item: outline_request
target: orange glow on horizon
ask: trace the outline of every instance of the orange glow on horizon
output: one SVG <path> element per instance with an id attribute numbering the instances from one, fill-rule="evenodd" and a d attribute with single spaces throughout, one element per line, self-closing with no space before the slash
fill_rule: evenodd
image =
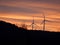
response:
<path id="1" fill-rule="evenodd" d="M 0 1 L 0 20 L 4 20 L 4 21 L 12 23 L 17 25 L 20 26 L 20 24 L 25 23 L 27 25 L 31 25 L 32 24 L 33 16 L 34 16 L 35 25 L 36 23 L 39 27 L 40 25 L 40 28 L 36 27 L 34 28 L 38 28 L 40 30 L 41 28 L 41 31 L 43 27 L 42 27 L 43 25 L 42 20 L 43 22 L 44 17 L 43 19 L 44 15 L 43 17 L 43 12 L 46 18 L 46 30 L 49 31 L 57 31 L 55 32 L 59 31 L 60 33 L 60 4 L 52 3 L 53 2 L 50 3 L 42 1 L 44 2 L 37 2 L 39 1 L 33 2 L 35 1 L 31 2 L 33 1 L 28 2 L 30 1 L 10 1 L 6 2 L 2 1 L 1 3 Z M 31 29 L 31 26 L 28 26 L 28 29 Z M 41 23 L 42 23 L 42 24 L 41 25 Z"/>

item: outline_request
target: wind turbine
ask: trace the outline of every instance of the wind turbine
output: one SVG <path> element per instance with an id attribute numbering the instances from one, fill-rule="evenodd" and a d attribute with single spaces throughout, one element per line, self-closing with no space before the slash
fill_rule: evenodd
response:
<path id="1" fill-rule="evenodd" d="M 34 30 L 34 25 L 37 26 L 35 29 L 35 31 L 38 26 L 40 28 L 36 23 L 35 25 L 35 20 L 33 15 L 32 19 L 33 17 L 32 21 L 32 25 L 31 23 L 32 27 L 32 30 Z"/>
<path id="2" fill-rule="evenodd" d="M 32 16 L 32 24 L 29 26 L 32 26 L 32 30 L 34 30 L 35 26 L 38 26 L 35 28 L 39 27 L 39 28 L 41 27 L 36 24 L 35 23 L 35 18 L 36 17 Z M 43 31 L 45 31 L 45 23 L 46 19 L 45 21 L 45 16 L 43 12 L 43 22 L 42 20 L 43 26 Z"/>
<path id="3" fill-rule="evenodd" d="M 32 18 L 32 24 L 27 26 L 31 26 L 31 29 L 34 30 L 34 23 L 35 25 L 34 21 L 35 23 L 34 19 L 34 15 Z"/>
<path id="4" fill-rule="evenodd" d="M 43 15 L 43 22 L 42 20 L 43 26 L 43 31 L 45 31 L 45 21 L 46 21 L 44 13 L 42 13 Z"/>
<path id="5" fill-rule="evenodd" d="M 33 15 L 32 26 L 32 30 L 34 30 L 34 17 Z"/>

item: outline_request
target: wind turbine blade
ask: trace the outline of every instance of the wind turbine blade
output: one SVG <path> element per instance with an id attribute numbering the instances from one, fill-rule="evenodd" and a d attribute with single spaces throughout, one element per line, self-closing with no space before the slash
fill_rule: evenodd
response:
<path id="1" fill-rule="evenodd" d="M 39 28 L 41 27 L 36 24 L 34 25 L 38 26 Z"/>
<path id="2" fill-rule="evenodd" d="M 45 22 L 43 21 L 40 23 L 43 24 Z"/>

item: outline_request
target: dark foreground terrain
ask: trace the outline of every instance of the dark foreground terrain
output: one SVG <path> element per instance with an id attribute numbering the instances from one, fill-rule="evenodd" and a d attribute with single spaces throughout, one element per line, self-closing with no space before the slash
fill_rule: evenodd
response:
<path id="1" fill-rule="evenodd" d="M 45 44 L 43 45 L 49 44 L 47 45 L 51 44 L 50 45 L 54 44 L 52 45 L 57 44 L 57 45 L 60 44 L 60 33 L 58 32 L 54 32 L 40 31 L 31 31 L 33 30 L 29 31 L 28 30 L 21 28 L 19 28 L 13 24 L 7 23 L 3 21 L 0 21 L 0 44 L 4 45 L 8 44 L 6 45 L 42 45 Z"/>

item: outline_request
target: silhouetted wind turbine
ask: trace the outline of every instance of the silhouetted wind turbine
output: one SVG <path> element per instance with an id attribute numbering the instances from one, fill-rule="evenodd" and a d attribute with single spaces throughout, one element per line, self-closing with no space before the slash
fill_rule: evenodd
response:
<path id="1" fill-rule="evenodd" d="M 45 31 L 45 21 L 46 21 L 44 13 L 43 14 L 43 23 L 42 21 L 43 25 L 43 31 Z"/>
<path id="2" fill-rule="evenodd" d="M 32 21 L 32 25 L 31 23 L 32 27 L 32 30 L 34 30 L 34 25 L 36 25 L 38 28 L 39 26 L 35 24 L 35 21 L 34 16 L 31 18 L 33 18 Z"/>
<path id="3" fill-rule="evenodd" d="M 32 27 L 32 29 L 33 31 L 35 27 L 34 26 L 34 25 L 40 28 L 40 25 L 39 27 L 36 23 L 35 25 L 35 19 L 33 15 L 32 20 L 32 25 L 31 23 Z M 45 23 L 46 19 L 45 21 L 45 16 L 43 12 L 43 22 L 42 20 L 43 26 L 43 31 L 45 31 Z"/>
<path id="4" fill-rule="evenodd" d="M 34 17 L 33 15 L 32 26 L 32 30 L 34 30 Z"/>

